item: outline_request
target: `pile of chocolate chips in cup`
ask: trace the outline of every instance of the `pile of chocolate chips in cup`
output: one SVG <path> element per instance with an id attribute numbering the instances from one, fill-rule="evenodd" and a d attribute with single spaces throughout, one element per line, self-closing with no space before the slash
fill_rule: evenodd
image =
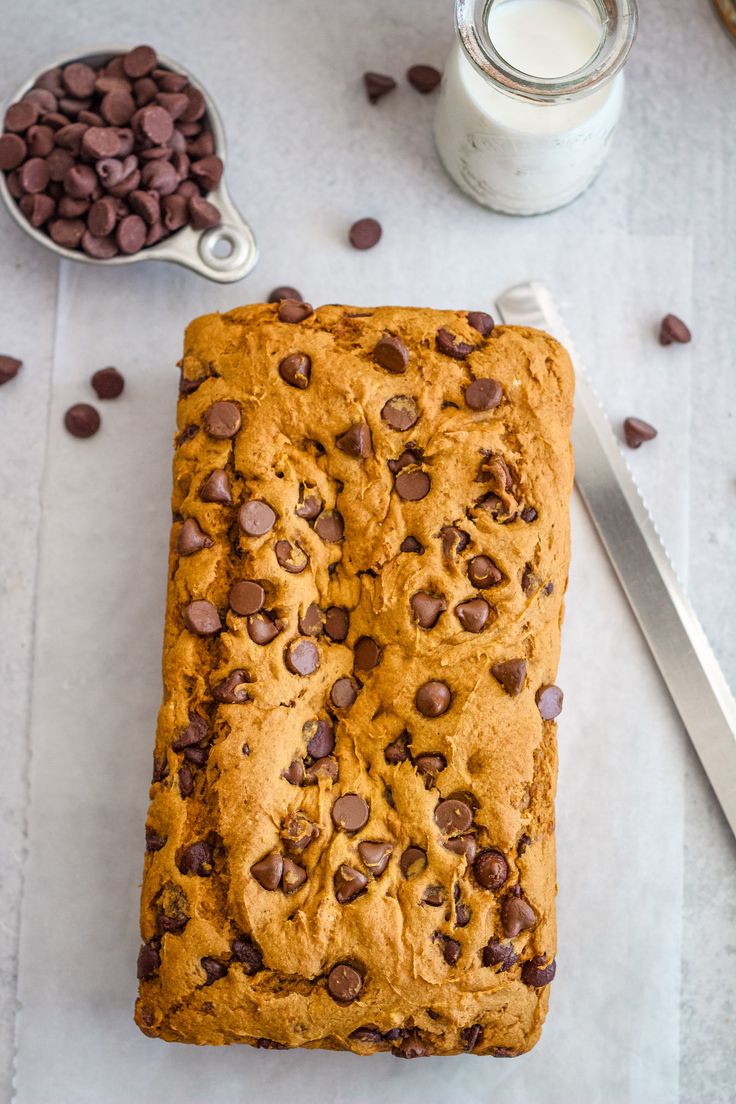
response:
<path id="1" fill-rule="evenodd" d="M 204 95 L 182 74 L 160 67 L 155 51 L 144 44 L 95 69 L 81 61 L 45 72 L 21 100 L 8 108 L 0 141 L 0 168 L 7 174 L 7 187 L 31 225 L 44 231 L 58 246 L 82 250 L 92 258 L 108 259 L 118 254 L 134 254 L 188 225 L 199 231 L 220 224 L 220 211 L 204 197 L 218 185 L 223 169 L 206 116 Z"/>

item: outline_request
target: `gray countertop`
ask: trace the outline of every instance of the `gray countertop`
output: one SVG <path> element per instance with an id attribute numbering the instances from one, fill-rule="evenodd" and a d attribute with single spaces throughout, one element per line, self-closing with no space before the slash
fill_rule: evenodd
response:
<path id="1" fill-rule="evenodd" d="M 594 188 L 566 211 L 536 220 L 538 236 L 563 229 L 575 241 L 611 230 L 631 236 L 686 237 L 692 257 L 692 370 L 688 400 L 675 387 L 667 402 L 690 402 L 690 439 L 678 461 L 689 469 L 690 491 L 687 562 L 688 590 L 732 686 L 736 686 L 736 587 L 736 347 L 733 330 L 736 271 L 736 46 L 729 43 L 706 0 L 641 0 L 641 33 L 628 70 L 628 107 L 611 162 Z M 306 106 L 340 94 L 340 82 L 370 67 L 398 74 L 413 61 L 442 64 L 451 41 L 450 4 L 442 0 L 375 0 L 371 3 L 289 0 L 265 13 L 256 0 L 225 0 L 209 7 L 166 0 L 129 0 L 124 8 L 107 0 L 77 0 L 73 6 L 46 0 L 28 0 L 5 22 L 0 40 L 1 98 L 47 57 L 105 40 L 151 41 L 187 63 L 215 93 L 238 153 L 230 178 L 232 194 L 249 196 L 246 210 L 260 235 L 264 256 L 271 247 L 294 259 L 283 280 L 299 283 L 300 227 L 290 214 L 290 196 L 320 187 L 319 157 L 294 163 L 273 195 L 274 173 L 267 148 L 250 148 L 228 97 L 229 81 L 261 81 L 246 103 L 255 110 L 260 96 L 284 100 L 280 155 L 289 157 L 289 127 L 309 128 L 319 149 L 330 145 L 316 113 Z M 38 534 L 55 326 L 58 262 L 28 239 L 3 215 L 0 219 L 0 351 L 24 359 L 23 376 L 0 391 L 0 685 L 2 689 L 0 799 L 2 818 L 0 877 L 0 1103 L 10 1100 L 16 966 L 27 797 L 28 709 L 31 683 Z M 736 1102 L 736 847 L 693 754 L 687 771 L 681 1013 L 681 1101 L 685 1104 Z M 412 150 L 427 202 L 452 190 L 427 144 Z M 606 309 L 606 283 L 629 279 L 612 247 L 600 255 L 599 331 L 619 325 Z M 327 41 L 340 43 L 341 55 L 300 53 L 300 27 L 331 23 Z M 370 206 L 381 196 L 380 161 L 366 165 Z M 673 309 L 654 287 L 641 290 L 655 316 Z M 340 185 L 360 214 L 363 181 L 346 179 Z M 255 272 L 241 298 L 256 299 L 268 293 Z M 534 253 L 527 236 L 520 270 L 534 276 Z M 653 496 L 649 505 L 665 531 L 664 503 Z M 600 345 L 584 329 L 578 336 L 582 353 Z M 662 402 L 661 383 L 651 380 L 652 406 Z M 249 31 L 258 24 L 259 37 L 249 52 Z M 222 68 L 209 61 L 219 44 Z M 612 416 L 627 413 L 625 395 Z M 391 196 L 384 194 L 380 206 L 390 211 Z M 342 172 L 337 148 L 334 173 Z"/>

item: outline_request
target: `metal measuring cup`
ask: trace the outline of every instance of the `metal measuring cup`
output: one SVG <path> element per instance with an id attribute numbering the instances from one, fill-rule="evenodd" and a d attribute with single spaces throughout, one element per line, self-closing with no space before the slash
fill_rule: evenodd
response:
<path id="1" fill-rule="evenodd" d="M 60 246 L 39 229 L 32 226 L 9 191 L 4 173 L 0 173 L 0 195 L 8 212 L 22 230 L 47 249 L 68 260 L 107 267 L 123 265 L 144 261 L 169 261 L 183 266 L 211 280 L 221 283 L 230 283 L 242 279 L 252 270 L 259 256 L 253 230 L 234 205 L 226 188 L 224 174 L 217 187 L 206 196 L 220 211 L 223 220 L 218 226 L 201 231 L 185 226 L 157 244 L 142 249 L 134 254 L 119 255 L 106 259 L 93 258 L 82 252 Z M 112 57 L 129 52 L 130 46 L 102 46 L 88 50 L 84 55 L 57 59 L 36 70 L 15 92 L 2 107 L 3 117 L 9 105 L 18 101 L 32 88 L 39 77 L 49 69 L 80 61 L 96 68 L 108 62 Z M 203 95 L 206 107 L 206 117 L 213 135 L 216 153 L 226 166 L 226 142 L 222 121 L 212 98 L 200 82 L 186 67 L 164 55 L 157 54 L 160 67 L 185 75 Z"/>

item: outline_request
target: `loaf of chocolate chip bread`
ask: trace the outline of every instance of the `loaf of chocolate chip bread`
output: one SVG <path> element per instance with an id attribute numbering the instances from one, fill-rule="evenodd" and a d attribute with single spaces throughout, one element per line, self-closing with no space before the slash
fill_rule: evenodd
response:
<path id="1" fill-rule="evenodd" d="M 247 1043 L 265 1048 L 317 1047 L 412 1057 L 470 1052 L 511 1057 L 529 1049 L 539 1036 L 555 971 L 555 721 L 563 701 L 555 680 L 567 570 L 573 375 L 567 354 L 543 332 L 494 326 L 488 314 L 415 309 L 323 307 L 287 300 L 199 318 L 186 331 L 174 467 L 173 523 L 163 663 L 164 695 L 157 732 L 142 898 L 137 1023 L 148 1035 L 191 1043 Z"/>

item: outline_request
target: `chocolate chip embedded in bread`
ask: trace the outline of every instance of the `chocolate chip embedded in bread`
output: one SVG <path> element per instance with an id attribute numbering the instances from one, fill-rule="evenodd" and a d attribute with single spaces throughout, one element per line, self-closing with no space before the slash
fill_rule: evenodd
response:
<path id="1" fill-rule="evenodd" d="M 500 915 L 504 933 L 507 938 L 514 938 L 523 931 L 531 929 L 536 925 L 537 917 L 534 910 L 524 897 L 511 894 L 502 901 Z"/>
<path id="2" fill-rule="evenodd" d="M 310 640 L 302 639 L 291 643 L 287 648 L 284 654 L 284 659 L 287 669 L 293 674 L 303 677 L 309 676 L 318 670 L 320 663 L 319 648 Z"/>
<path id="3" fill-rule="evenodd" d="M 248 635 L 253 642 L 259 645 L 264 646 L 272 642 L 284 628 L 284 623 L 267 611 L 259 612 L 248 618 Z"/>
<path id="4" fill-rule="evenodd" d="M 358 851 L 361 859 L 368 870 L 374 878 L 379 878 L 385 871 L 393 850 L 393 845 L 386 841 L 363 841 L 358 844 Z"/>
<path id="5" fill-rule="evenodd" d="M 327 977 L 327 989 L 330 996 L 339 1004 L 350 1004 L 359 998 L 364 986 L 364 980 L 360 972 L 354 967 L 345 963 L 341 963 L 332 967 Z"/>
<path id="6" fill-rule="evenodd" d="M 476 854 L 477 843 L 475 835 L 470 834 L 463 834 L 463 835 L 452 837 L 443 841 L 443 845 L 445 849 L 457 855 L 464 857 L 467 863 L 471 866 L 474 861 Z"/>
<path id="7" fill-rule="evenodd" d="M 263 536 L 273 528 L 277 518 L 276 513 L 268 503 L 259 499 L 252 499 L 242 504 L 238 511 L 238 519 L 240 526 L 248 536 Z"/>
<path id="8" fill-rule="evenodd" d="M 300 786 L 304 783 L 305 777 L 305 769 L 302 759 L 294 759 L 287 768 L 281 772 L 281 776 L 292 785 L 296 786 Z"/>
<path id="9" fill-rule="evenodd" d="M 424 553 L 424 546 L 413 536 L 410 535 L 404 538 L 400 546 L 400 551 L 404 553 L 413 553 L 421 555 Z"/>
<path id="10" fill-rule="evenodd" d="M 210 474 L 202 485 L 199 496 L 203 501 L 227 505 L 232 505 L 232 497 L 230 492 L 228 476 L 224 469 L 215 469 Z"/>
<path id="11" fill-rule="evenodd" d="M 444 599 L 429 593 L 420 591 L 413 595 L 410 600 L 410 604 L 415 621 L 423 628 L 428 629 L 434 627 L 442 613 L 448 608 Z"/>
<path id="12" fill-rule="evenodd" d="M 494 328 L 494 320 L 490 315 L 484 312 L 472 311 L 467 314 L 468 324 L 477 331 L 484 337 L 488 337 Z"/>
<path id="13" fill-rule="evenodd" d="M 203 425 L 206 432 L 214 438 L 223 439 L 233 438 L 241 426 L 241 412 L 235 403 L 227 401 L 217 401 L 204 413 Z"/>
<path id="14" fill-rule="evenodd" d="M 455 835 L 465 832 L 472 825 L 473 817 L 473 812 L 469 805 L 458 799 L 450 798 L 442 801 L 436 807 L 434 814 L 435 822 L 442 832 L 448 835 Z"/>
<path id="15" fill-rule="evenodd" d="M 303 296 L 296 288 L 288 286 L 277 286 L 270 294 L 268 298 L 268 303 L 277 303 L 283 300 L 287 299 L 299 301 L 303 301 Z"/>
<path id="16" fill-rule="evenodd" d="M 462 946 L 458 941 L 447 936 L 442 936 L 440 940 L 443 956 L 448 965 L 456 965 L 460 958 L 462 953 Z"/>
<path id="17" fill-rule="evenodd" d="M 525 659 L 512 659 L 491 665 L 491 674 L 508 695 L 514 697 L 519 695 L 525 683 L 527 664 Z"/>
<path id="18" fill-rule="evenodd" d="M 260 612 L 265 602 L 265 591 L 263 586 L 255 580 L 239 580 L 231 586 L 229 594 L 229 606 L 237 615 L 246 616 Z"/>
<path id="19" fill-rule="evenodd" d="M 194 600 L 186 608 L 184 614 L 186 627 L 192 632 L 199 635 L 208 636 L 213 635 L 221 631 L 222 625 L 217 609 L 212 603 L 206 600 Z"/>
<path id="20" fill-rule="evenodd" d="M 375 362 L 388 371 L 395 374 L 400 374 L 406 371 L 410 355 L 407 347 L 396 335 L 386 334 L 381 337 L 373 350 L 372 357 Z"/>
<path id="21" fill-rule="evenodd" d="M 395 478 L 395 489 L 400 498 L 409 501 L 418 501 L 426 497 L 431 487 L 431 481 L 429 476 L 426 472 L 419 470 L 402 470 Z"/>
<path id="22" fill-rule="evenodd" d="M 243 935 L 234 940 L 231 946 L 232 958 L 245 967 L 244 972 L 251 977 L 263 969 L 263 954 L 258 946 L 250 937 Z"/>
<path id="23" fill-rule="evenodd" d="M 279 886 L 282 878 L 284 859 L 279 851 L 268 855 L 251 866 L 250 872 L 259 884 L 268 891 L 275 891 Z"/>
<path id="24" fill-rule="evenodd" d="M 458 360 L 465 360 L 474 350 L 474 346 L 458 340 L 451 332 L 444 328 L 440 328 L 437 333 L 436 338 L 436 345 L 439 352 L 452 358 Z"/>
<path id="25" fill-rule="evenodd" d="M 352 706 L 356 700 L 360 689 L 358 681 L 351 677 L 341 677 L 333 685 L 330 694 L 330 699 L 335 708 L 348 708 Z"/>
<path id="26" fill-rule="evenodd" d="M 521 974 L 521 981 L 529 987 L 540 988 L 551 983 L 556 973 L 556 963 L 554 959 L 547 963 L 544 955 L 538 955 L 522 965 Z"/>
<path id="27" fill-rule="evenodd" d="M 336 444 L 339 449 L 350 456 L 359 459 L 364 459 L 370 456 L 372 452 L 371 434 L 368 426 L 362 422 L 353 425 L 336 439 Z"/>
<path id="28" fill-rule="evenodd" d="M 182 874 L 206 877 L 212 872 L 214 855 L 213 846 L 205 840 L 195 842 L 183 849 L 177 861 L 177 867 Z"/>
<path id="29" fill-rule="evenodd" d="M 381 410 L 381 417 L 392 429 L 402 432 L 412 428 L 419 419 L 420 415 L 418 405 L 412 397 L 404 395 L 397 395 L 387 400 Z"/>
<path id="30" fill-rule="evenodd" d="M 319 515 L 323 508 L 324 503 L 320 496 L 315 491 L 311 491 L 306 488 L 304 484 L 300 484 L 299 500 L 294 512 L 300 518 L 310 521 L 316 519 Z"/>
<path id="31" fill-rule="evenodd" d="M 307 871 L 288 857 L 284 857 L 283 862 L 283 870 L 281 882 L 281 888 L 284 894 L 290 895 L 298 891 L 307 882 Z"/>
<path id="32" fill-rule="evenodd" d="M 336 799 L 332 809 L 332 819 L 337 828 L 349 832 L 355 832 L 364 826 L 369 818 L 369 805 L 360 795 L 353 793 L 347 793 Z"/>
<path id="33" fill-rule="evenodd" d="M 151 980 L 157 973 L 160 967 L 160 956 L 159 949 L 154 945 L 149 943 L 141 945 L 138 956 L 137 963 L 137 976 L 138 980 Z"/>
<path id="34" fill-rule="evenodd" d="M 303 733 L 307 740 L 307 752 L 315 760 L 330 755 L 334 748 L 335 740 L 333 727 L 329 722 L 323 719 L 314 719 L 305 723 L 303 727 Z"/>
<path id="35" fill-rule="evenodd" d="M 187 518 L 183 523 L 177 537 L 177 550 L 181 555 L 189 556 L 205 548 L 212 547 L 214 542 L 208 535 L 203 532 L 194 518 Z"/>
<path id="36" fill-rule="evenodd" d="M 313 602 L 307 608 L 304 613 L 300 615 L 298 622 L 299 632 L 305 636 L 318 636 L 322 635 L 324 628 L 324 616 L 323 612 L 317 604 Z"/>
<path id="37" fill-rule="evenodd" d="M 563 704 L 563 692 L 558 686 L 551 684 L 542 686 L 537 691 L 535 697 L 536 702 L 540 715 L 544 721 L 553 720 L 561 713 Z"/>
<path id="38" fill-rule="evenodd" d="M 483 850 L 477 855 L 473 864 L 473 870 L 477 881 L 485 889 L 495 890 L 501 887 L 505 882 L 509 873 L 507 860 L 501 852 L 495 849 L 488 848 Z"/>
<path id="39" fill-rule="evenodd" d="M 475 379 L 466 389 L 464 396 L 466 404 L 469 408 L 475 411 L 485 411 L 497 407 L 503 395 L 502 387 L 498 381 L 488 378 Z"/>
<path id="40" fill-rule="evenodd" d="M 415 704 L 418 711 L 427 718 L 434 718 L 441 716 L 451 707 L 451 692 L 445 681 L 431 680 L 422 685 L 418 690 L 415 697 Z"/>
<path id="41" fill-rule="evenodd" d="M 311 358 L 304 353 L 291 353 L 279 362 L 279 374 L 286 383 L 293 387 L 303 390 L 308 387 L 311 376 Z"/>
<path id="42" fill-rule="evenodd" d="M 450 562 L 460 554 L 470 543 L 470 534 L 454 525 L 445 525 L 440 530 L 438 535 L 442 542 L 442 551 L 445 559 Z"/>
<path id="43" fill-rule="evenodd" d="M 410 845 L 402 854 L 399 861 L 400 870 L 404 877 L 408 879 L 421 873 L 427 866 L 427 854 L 423 849 L 415 845 Z"/>
<path id="44" fill-rule="evenodd" d="M 344 536 L 344 520 L 341 514 L 336 510 L 325 510 L 319 516 L 315 522 L 314 529 L 318 536 L 326 543 L 336 543 L 342 540 Z"/>
<path id="45" fill-rule="evenodd" d="M 472 633 L 482 632 L 488 622 L 492 607 L 481 597 L 460 602 L 455 608 L 454 612 L 463 629 Z"/>
<path id="46" fill-rule="evenodd" d="M 214 687 L 212 692 L 214 700 L 226 704 L 242 704 L 250 700 L 250 695 L 247 689 L 248 679 L 245 671 L 241 669 L 236 669 Z"/>
<path id="47" fill-rule="evenodd" d="M 494 966 L 500 966 L 499 972 L 506 972 L 517 962 L 518 956 L 514 949 L 512 944 L 505 944 L 497 939 L 492 937 L 482 951 L 481 958 L 483 965 L 487 967 Z"/>
<path id="48" fill-rule="evenodd" d="M 308 565 L 309 560 L 307 555 L 298 543 L 292 543 L 286 540 L 281 540 L 276 542 L 274 549 L 278 565 L 291 574 L 298 574 L 304 571 Z"/>
<path id="49" fill-rule="evenodd" d="M 422 753 L 414 758 L 414 765 L 419 775 L 423 778 L 426 789 L 430 790 L 436 781 L 437 777 L 447 766 L 447 761 L 444 755 L 440 753 Z"/>
<path id="50" fill-rule="evenodd" d="M 349 614 L 347 610 L 341 607 L 331 606 L 325 611 L 325 632 L 328 637 L 335 642 L 341 643 L 346 639 L 349 629 Z"/>
<path id="51" fill-rule="evenodd" d="M 486 555 L 477 555 L 470 560 L 468 566 L 468 578 L 472 585 L 480 589 L 496 586 L 503 581 L 503 574 L 491 558 Z"/>
<path id="52" fill-rule="evenodd" d="M 339 903 L 344 904 L 353 900 L 366 890 L 368 883 L 367 877 L 360 871 L 346 864 L 340 864 L 334 876 L 335 894 Z"/>
<path id="53" fill-rule="evenodd" d="M 339 766 L 337 761 L 333 756 L 329 755 L 317 760 L 306 768 L 304 781 L 306 785 L 318 784 L 320 778 L 326 779 L 331 782 L 336 782 L 339 774 Z"/>
<path id="54" fill-rule="evenodd" d="M 282 322 L 292 324 L 298 324 L 313 314 L 313 308 L 310 303 L 288 299 L 280 301 L 277 310 L 278 319 Z"/>
<path id="55" fill-rule="evenodd" d="M 354 665 L 356 670 L 368 672 L 378 666 L 381 660 L 383 651 L 382 647 L 370 636 L 362 636 L 356 643 L 354 649 Z"/>

